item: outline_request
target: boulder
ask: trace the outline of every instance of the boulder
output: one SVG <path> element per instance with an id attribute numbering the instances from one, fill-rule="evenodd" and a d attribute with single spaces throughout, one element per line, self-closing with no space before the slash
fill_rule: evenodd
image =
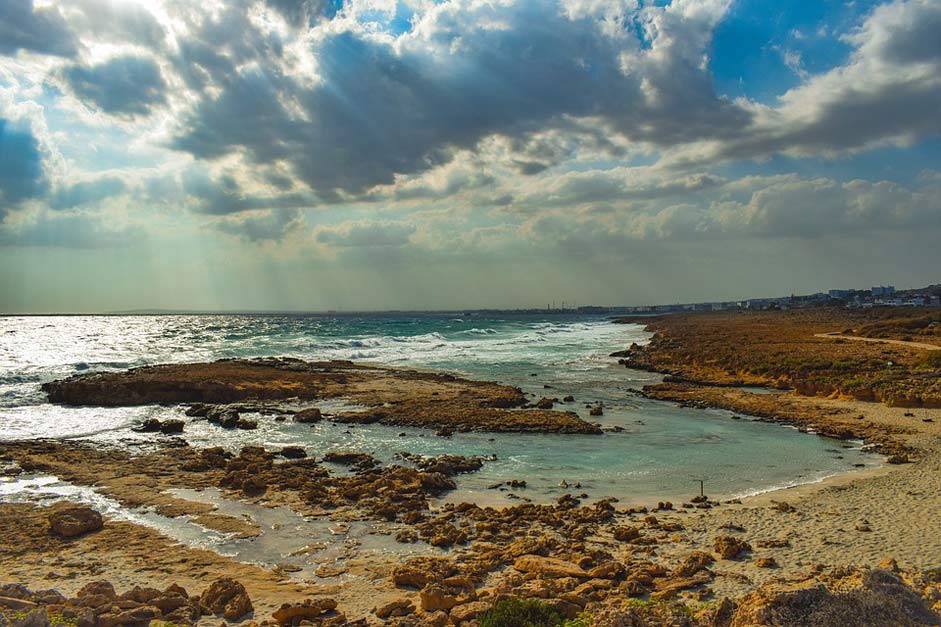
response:
<path id="1" fill-rule="evenodd" d="M 375 613 L 378 618 L 385 619 L 392 617 L 399 617 L 408 615 L 414 613 L 416 609 L 414 604 L 410 599 L 401 598 L 390 602 L 376 609 Z"/>
<path id="2" fill-rule="evenodd" d="M 639 528 L 632 526 L 617 526 L 613 531 L 613 536 L 615 540 L 622 542 L 629 542 L 635 540 L 640 537 L 641 534 Z"/>
<path id="3" fill-rule="evenodd" d="M 430 582 L 435 580 L 435 575 L 428 571 L 411 566 L 405 565 L 394 567 L 392 574 L 392 583 L 397 587 L 411 587 L 420 589 Z"/>
<path id="4" fill-rule="evenodd" d="M 518 558 L 514 563 L 514 568 L 520 572 L 537 574 L 543 577 L 554 578 L 568 577 L 587 578 L 589 577 L 588 573 L 578 565 L 559 559 L 534 555 L 525 555 Z"/>
<path id="5" fill-rule="evenodd" d="M 337 606 L 337 602 L 331 598 L 323 598 L 321 599 L 308 599 L 301 603 L 290 604 L 286 603 L 273 613 L 273 618 L 281 625 L 294 625 L 304 621 L 312 621 L 320 619 L 323 615 L 335 610 Z"/>
<path id="6" fill-rule="evenodd" d="M 322 419 L 322 414 L 320 409 L 316 408 L 311 408 L 300 411 L 293 415 L 293 420 L 294 422 L 310 424 L 320 422 Z"/>
<path id="7" fill-rule="evenodd" d="M 434 584 L 424 587 L 419 594 L 419 598 L 421 607 L 424 612 L 433 612 L 441 610 L 449 610 L 458 604 L 458 599 L 443 588 Z"/>
<path id="8" fill-rule="evenodd" d="M 160 420 L 153 418 L 145 419 L 142 424 L 132 429 L 134 431 L 142 433 L 155 432 L 159 432 L 162 424 Z"/>
<path id="9" fill-rule="evenodd" d="M 461 624 L 474 619 L 480 614 L 490 609 L 491 605 L 488 601 L 473 601 L 468 603 L 456 606 L 450 611 L 450 619 L 456 626 Z"/>
<path id="10" fill-rule="evenodd" d="M 300 446 L 286 446 L 280 450 L 279 455 L 288 459 L 299 459 L 306 458 L 307 456 L 306 450 Z"/>
<path id="11" fill-rule="evenodd" d="M 230 578 L 221 578 L 214 581 L 200 596 L 200 606 L 207 613 L 215 615 L 221 615 L 228 620 L 234 621 L 240 619 L 254 610 L 247 592 L 241 583 Z"/>
<path id="12" fill-rule="evenodd" d="M 738 557 L 743 553 L 752 550 L 751 545 L 747 542 L 731 536 L 718 536 L 714 542 L 714 551 L 724 559 L 734 559 Z"/>
<path id="13" fill-rule="evenodd" d="M 99 513 L 87 506 L 72 506 L 52 512 L 48 517 L 52 533 L 63 538 L 73 538 L 91 532 L 99 530 L 103 527 L 103 519 Z"/>
<path id="14" fill-rule="evenodd" d="M 183 433 L 184 429 L 184 423 L 182 420 L 170 419 L 162 422 L 159 428 L 161 433 L 166 434 L 170 434 Z"/>
<path id="15" fill-rule="evenodd" d="M 711 554 L 700 551 L 695 551 L 683 559 L 685 560 L 672 572 L 673 577 L 689 577 L 700 571 L 705 569 L 715 561 Z"/>

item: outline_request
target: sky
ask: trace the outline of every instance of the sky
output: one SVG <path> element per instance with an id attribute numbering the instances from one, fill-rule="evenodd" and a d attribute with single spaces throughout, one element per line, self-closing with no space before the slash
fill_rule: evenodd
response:
<path id="1" fill-rule="evenodd" d="M 855 1 L 737 0 L 3 0 L 0 4 L 0 312 L 101 312 L 149 309 L 298 311 L 544 307 L 548 303 L 630 305 L 738 299 L 883 284 L 911 287 L 941 282 L 941 2 L 934 0 Z"/>

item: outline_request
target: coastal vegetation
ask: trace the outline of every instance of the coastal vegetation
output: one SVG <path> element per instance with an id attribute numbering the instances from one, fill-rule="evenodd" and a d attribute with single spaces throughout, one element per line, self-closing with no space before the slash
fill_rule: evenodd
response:
<path id="1" fill-rule="evenodd" d="M 666 373 L 671 381 L 727 386 L 751 385 L 794 390 L 801 395 L 850 398 L 865 401 L 887 402 L 896 407 L 941 407 L 941 359 L 926 348 L 902 343 L 852 341 L 824 334 L 836 333 L 870 338 L 904 336 L 900 330 L 910 324 L 934 330 L 925 320 L 932 320 L 939 315 L 913 308 L 905 318 L 899 318 L 899 311 L 817 308 L 791 311 L 738 311 L 680 314 L 650 318 L 624 318 L 620 321 L 645 324 L 655 335 L 648 345 L 616 353 L 627 366 Z"/>

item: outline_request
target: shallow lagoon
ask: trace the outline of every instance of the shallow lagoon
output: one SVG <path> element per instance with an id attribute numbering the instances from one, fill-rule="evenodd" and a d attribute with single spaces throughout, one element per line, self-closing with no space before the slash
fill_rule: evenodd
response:
<path id="1" fill-rule="evenodd" d="M 638 325 L 616 325 L 599 318 L 568 316 L 451 316 L 181 316 L 29 317 L 0 319 L 0 439 L 48 437 L 87 439 L 120 446 L 143 446 L 162 436 L 132 433 L 129 428 L 145 418 L 182 414 L 178 408 L 65 408 L 45 404 L 39 383 L 79 372 L 118 369 L 152 363 L 244 356 L 290 355 L 311 359 L 362 359 L 406 367 L 427 367 L 519 385 L 534 398 L 575 396 L 576 402 L 559 405 L 589 419 L 587 404 L 604 403 L 605 415 L 591 420 L 624 430 L 598 436 L 469 433 L 442 439 L 425 430 L 367 425 L 336 425 L 326 422 L 311 427 L 260 417 L 258 431 L 228 432 L 206 422 L 187 423 L 185 437 L 193 446 L 261 444 L 273 448 L 291 444 L 304 445 L 313 456 L 335 449 L 357 449 L 389 461 L 399 451 L 427 454 L 495 455 L 482 471 L 459 478 L 459 490 L 448 499 L 511 504 L 521 498 L 543 503 L 567 492 L 586 493 L 591 497 L 614 496 L 628 503 L 686 499 L 697 492 L 702 478 L 711 497 L 739 496 L 812 481 L 857 467 L 878 465 L 881 458 L 861 452 L 859 444 L 833 441 L 783 426 L 733 418 L 728 411 L 683 408 L 639 397 L 633 392 L 659 375 L 620 368 L 607 354 L 648 338 Z M 527 481 L 527 488 L 511 492 L 490 486 L 513 479 Z M 325 402 L 324 413 L 340 409 Z"/>

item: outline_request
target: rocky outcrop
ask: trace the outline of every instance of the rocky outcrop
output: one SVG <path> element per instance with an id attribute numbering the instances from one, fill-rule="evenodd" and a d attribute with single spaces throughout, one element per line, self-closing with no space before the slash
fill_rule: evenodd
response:
<path id="1" fill-rule="evenodd" d="M 446 433 L 460 431 L 535 432 L 601 434 L 599 427 L 581 420 L 576 413 L 526 407 L 526 395 L 518 388 L 491 382 L 473 381 L 449 375 L 361 365 L 343 361 L 309 362 L 284 357 L 246 360 L 230 359 L 207 363 L 157 365 L 116 372 L 84 374 L 42 385 L 51 402 L 73 405 L 130 406 L 153 404 L 188 404 L 187 416 L 204 418 L 225 428 L 253 429 L 257 421 L 240 416 L 244 413 L 277 414 L 282 421 L 287 413 L 300 423 L 316 423 L 324 418 L 318 408 L 296 409 L 297 402 L 341 398 L 362 407 L 330 417 L 341 423 L 373 423 L 430 428 Z M 158 428 L 155 422 L 146 424 L 148 431 Z"/>
<path id="2" fill-rule="evenodd" d="M 744 598 L 738 605 L 730 622 L 730 627 L 778 626 L 783 627 L 829 627 L 837 625 L 865 625 L 869 627 L 907 627 L 941 625 L 941 618 L 928 605 L 924 599 L 897 574 L 881 569 L 877 569 L 843 579 L 853 583 L 837 585 L 837 591 L 831 591 L 825 584 L 812 580 L 794 585 L 771 584 L 763 587 Z"/>
<path id="3" fill-rule="evenodd" d="M 0 584 L 0 624 L 5 624 L 4 611 L 13 611 L 11 625 L 43 627 L 66 624 L 82 627 L 109 627 L 146 625 L 155 620 L 178 625 L 193 625 L 199 619 L 200 609 L 196 601 L 190 597 L 184 589 L 174 584 L 163 590 L 136 587 L 122 594 L 117 594 L 112 584 L 106 581 L 97 581 L 84 586 L 70 599 L 55 590 L 45 590 L 33 591 L 20 584 Z"/>

